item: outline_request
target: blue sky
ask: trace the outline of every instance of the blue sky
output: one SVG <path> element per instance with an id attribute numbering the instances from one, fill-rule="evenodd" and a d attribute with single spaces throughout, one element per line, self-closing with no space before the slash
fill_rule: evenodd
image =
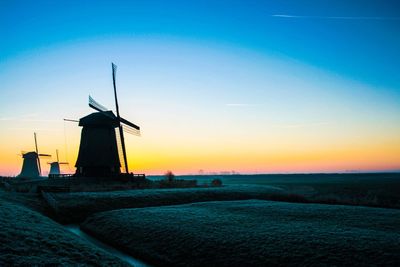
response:
<path id="1" fill-rule="evenodd" d="M 400 48 L 400 7 L 397 1 L 69 1 L 0 1 L 0 142 L 2 150 L 0 154 L 0 174 L 16 174 L 20 167 L 19 151 L 32 149 L 32 132 L 37 131 L 44 150 L 54 151 L 57 147 L 73 167 L 79 143 L 80 127 L 63 123 L 62 118 L 77 119 L 93 111 L 86 106 L 88 93 L 108 108 L 113 108 L 110 62 L 118 64 L 117 79 L 121 111 L 125 117 L 142 126 L 142 138 L 127 138 L 128 155 L 137 171 L 158 174 L 170 169 L 180 173 L 196 173 L 198 169 L 213 171 L 235 170 L 245 172 L 309 172 L 359 170 L 400 170 Z"/>
<path id="2" fill-rule="evenodd" d="M 376 85 L 387 87 L 399 87 L 400 78 L 397 73 L 400 56 L 400 5 L 397 1 L 373 1 L 369 0 L 355 1 L 179 1 L 20 1 L 3 1 L 0 5 L 0 17 L 2 42 L 0 44 L 1 57 L 5 59 L 40 48 L 62 43 L 101 37 L 111 38 L 119 36 L 142 36 L 155 35 L 179 37 L 202 41 L 222 42 L 263 52 L 281 54 L 359 80 Z M 300 18 L 274 17 L 274 15 L 305 16 Z"/>

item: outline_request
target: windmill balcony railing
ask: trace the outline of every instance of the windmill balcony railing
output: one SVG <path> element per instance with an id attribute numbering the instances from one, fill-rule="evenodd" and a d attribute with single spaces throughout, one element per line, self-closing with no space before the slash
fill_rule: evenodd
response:
<path id="1" fill-rule="evenodd" d="M 60 178 L 69 178 L 73 177 L 74 174 L 49 174 L 49 179 Z"/>
<path id="2" fill-rule="evenodd" d="M 144 174 L 132 173 L 120 173 L 118 174 L 111 174 L 103 176 L 106 178 L 146 178 L 146 175 Z M 49 179 L 53 179 L 62 178 L 68 179 L 81 177 L 81 176 L 74 174 L 49 174 Z M 100 175 L 99 177 L 104 177 Z M 82 177 L 84 177 L 83 175 Z"/>

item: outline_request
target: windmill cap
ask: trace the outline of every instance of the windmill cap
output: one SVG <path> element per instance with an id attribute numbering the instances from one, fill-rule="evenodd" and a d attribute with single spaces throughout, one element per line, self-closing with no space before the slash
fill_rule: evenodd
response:
<path id="1" fill-rule="evenodd" d="M 36 152 L 26 152 L 28 153 L 23 153 L 23 158 L 37 158 L 38 156 Z"/>
<path id="2" fill-rule="evenodd" d="M 114 128 L 119 126 L 119 123 L 117 118 L 112 111 L 105 111 L 101 112 L 95 112 L 88 115 L 84 117 L 79 120 L 79 126 L 97 126 L 108 127 L 112 127 Z"/>

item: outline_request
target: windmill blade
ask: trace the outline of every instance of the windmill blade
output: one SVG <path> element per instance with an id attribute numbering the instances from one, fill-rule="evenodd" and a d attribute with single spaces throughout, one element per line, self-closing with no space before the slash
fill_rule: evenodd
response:
<path id="1" fill-rule="evenodd" d="M 118 102 L 117 96 L 116 83 L 116 71 L 117 67 L 113 62 L 112 65 L 112 73 L 113 83 L 115 102 L 116 108 L 117 118 L 119 121 L 119 130 L 120 138 L 122 149 L 125 167 L 125 172 L 128 173 L 129 173 L 128 166 L 127 156 L 124 138 L 122 126 L 120 123 L 121 122 L 120 118 Z"/>
<path id="2" fill-rule="evenodd" d="M 89 106 L 94 109 L 101 112 L 103 111 L 107 111 L 110 109 L 108 109 L 102 105 L 97 102 L 89 95 Z"/>
<path id="3" fill-rule="evenodd" d="M 79 120 L 69 119 L 65 118 L 62 120 L 66 121 L 79 123 Z"/>
<path id="4" fill-rule="evenodd" d="M 51 155 L 49 154 L 38 154 L 38 156 L 43 157 L 51 157 Z"/>
<path id="5" fill-rule="evenodd" d="M 140 130 L 138 130 L 132 127 L 126 125 L 122 125 L 122 128 L 124 132 L 137 136 L 141 136 L 141 134 Z"/>
<path id="6" fill-rule="evenodd" d="M 140 127 L 136 125 L 121 117 L 120 118 L 120 122 L 128 126 L 137 130 L 140 130 Z"/>
<path id="7" fill-rule="evenodd" d="M 41 176 L 41 166 L 40 162 L 38 149 L 37 140 L 36 132 L 34 132 L 35 148 L 37 156 L 38 154 L 37 162 L 39 170 L 39 176 Z"/>

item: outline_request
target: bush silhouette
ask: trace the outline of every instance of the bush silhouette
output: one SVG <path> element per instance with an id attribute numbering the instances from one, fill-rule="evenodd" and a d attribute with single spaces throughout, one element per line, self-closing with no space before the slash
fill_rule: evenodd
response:
<path id="1" fill-rule="evenodd" d="M 217 178 L 218 179 L 213 179 L 211 183 L 211 185 L 215 187 L 219 187 L 222 186 L 222 181 L 221 180 Z"/>
<path id="2" fill-rule="evenodd" d="M 167 171 L 165 175 L 165 180 L 169 182 L 173 182 L 175 178 L 175 175 L 171 172 L 173 171 Z"/>

